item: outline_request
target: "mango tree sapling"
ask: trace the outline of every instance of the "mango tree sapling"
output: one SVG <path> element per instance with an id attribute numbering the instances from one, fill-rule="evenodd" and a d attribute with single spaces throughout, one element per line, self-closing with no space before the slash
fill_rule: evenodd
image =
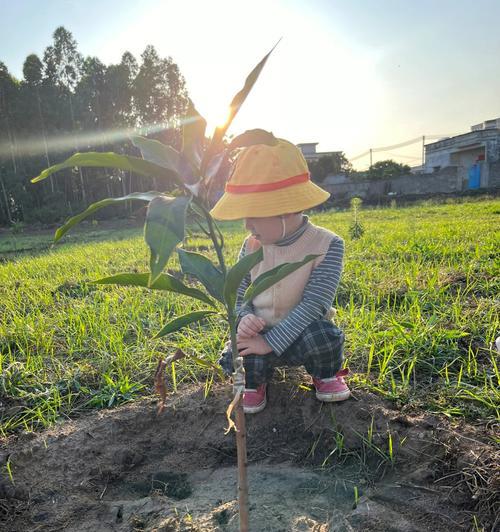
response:
<path id="1" fill-rule="evenodd" d="M 241 148 L 257 144 L 273 145 L 278 141 L 271 133 L 259 129 L 248 131 L 234 138 L 229 145 L 223 141 L 230 124 L 251 90 L 272 50 L 257 65 L 248 76 L 243 87 L 235 96 L 230 105 L 229 118 L 223 126 L 217 127 L 208 143 L 205 138 L 206 122 L 190 101 L 182 127 L 182 147 L 179 151 L 158 141 L 140 136 L 133 137 L 132 142 L 141 152 L 142 158 L 111 153 L 90 152 L 78 153 L 61 163 L 48 168 L 31 181 L 38 182 L 66 167 L 102 167 L 125 171 L 131 171 L 163 183 L 168 190 L 177 189 L 175 196 L 156 191 L 132 193 L 118 198 L 108 198 L 92 204 L 83 212 L 71 218 L 55 232 L 55 241 L 60 240 L 72 227 L 98 210 L 111 204 L 130 201 L 139 201 L 148 203 L 144 229 L 144 238 L 150 250 L 150 273 L 123 273 L 98 280 L 96 284 L 113 284 L 123 286 L 138 286 L 154 290 L 162 290 L 191 297 L 206 304 L 207 308 L 176 317 L 164 325 L 154 338 L 159 338 L 177 331 L 190 324 L 215 315 L 224 317 L 228 324 L 234 364 L 233 383 L 234 397 L 228 412 L 235 411 L 235 425 L 231 420 L 229 425 L 235 427 L 238 462 L 238 490 L 240 530 L 248 531 L 248 492 L 246 470 L 246 433 L 242 399 L 245 381 L 243 359 L 238 353 L 236 338 L 237 317 L 235 307 L 237 290 L 246 274 L 263 259 L 262 248 L 244 257 L 231 267 L 227 266 L 224 255 L 224 235 L 209 212 L 209 198 L 214 180 L 225 182 L 228 178 L 230 157 Z M 244 296 L 244 302 L 249 301 L 277 282 L 318 256 L 309 254 L 302 262 L 281 265 L 261 275 L 249 287 Z M 192 220 L 212 242 L 219 263 L 214 264 L 205 256 L 182 248 L 188 219 Z M 189 286 L 164 271 L 174 251 L 178 254 L 182 272 L 193 276 L 202 284 L 206 291 Z M 166 363 L 160 360 L 155 377 L 155 384 L 162 397 L 161 408 L 166 396 L 162 374 Z M 180 350 L 167 361 L 172 362 L 183 357 L 184 353 Z"/>

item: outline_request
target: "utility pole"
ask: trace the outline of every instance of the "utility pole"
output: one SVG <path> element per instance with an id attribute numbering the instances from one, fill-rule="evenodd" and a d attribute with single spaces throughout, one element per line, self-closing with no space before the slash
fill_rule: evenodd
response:
<path id="1" fill-rule="evenodd" d="M 369 151 L 370 159 L 370 169 L 372 165 L 372 149 L 371 147 Z"/>
<path id="2" fill-rule="evenodd" d="M 422 138 L 422 165 L 421 163 L 422 168 L 422 172 L 424 171 L 425 159 L 425 135 L 423 135 Z"/>

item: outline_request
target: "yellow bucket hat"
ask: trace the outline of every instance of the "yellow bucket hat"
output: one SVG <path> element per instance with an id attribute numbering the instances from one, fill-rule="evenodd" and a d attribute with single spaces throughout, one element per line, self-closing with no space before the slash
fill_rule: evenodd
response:
<path id="1" fill-rule="evenodd" d="M 274 145 L 259 144 L 243 149 L 234 164 L 232 173 L 226 185 L 224 193 L 211 211 L 213 217 L 220 220 L 233 220 L 252 217 L 268 217 L 297 212 L 319 205 L 328 199 L 330 194 L 316 185 L 311 180 L 306 162 L 300 150 L 293 144 L 283 139 L 276 139 L 279 141 Z"/>

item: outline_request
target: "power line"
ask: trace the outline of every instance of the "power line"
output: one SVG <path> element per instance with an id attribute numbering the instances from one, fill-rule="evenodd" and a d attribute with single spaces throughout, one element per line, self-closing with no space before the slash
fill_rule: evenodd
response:
<path id="1" fill-rule="evenodd" d="M 362 153 L 348 159 L 352 162 L 367 156 L 371 153 L 385 152 L 418 143 L 422 143 L 426 140 L 433 139 L 431 140 L 447 138 L 456 135 L 452 134 L 431 134 L 429 135 L 421 136 L 407 140 L 397 144 L 375 148 L 368 149 Z M 406 157 L 399 155 L 391 154 L 391 155 L 399 157 Z M 415 159 L 420 159 L 419 157 L 415 157 Z"/>
<path id="2" fill-rule="evenodd" d="M 369 155 L 370 151 L 369 150 L 349 159 L 351 162 L 361 158 L 367 155 Z"/>
<path id="3" fill-rule="evenodd" d="M 422 142 L 422 138 L 421 136 L 398 144 L 377 148 L 372 148 L 372 151 L 375 152 L 386 151 L 403 147 L 420 142 Z"/>
<path id="4" fill-rule="evenodd" d="M 455 134 L 446 134 L 436 135 L 438 134 L 430 135 L 426 135 L 425 138 L 428 139 L 442 139 L 456 136 L 461 135 L 459 134 L 453 133 Z M 467 133 L 462 133 L 462 134 L 466 134 Z"/>
<path id="5" fill-rule="evenodd" d="M 394 157 L 398 157 L 408 159 L 421 160 L 421 157 L 419 156 L 413 156 L 401 154 L 394 153 L 388 152 L 386 154 Z"/>
<path id="6" fill-rule="evenodd" d="M 388 146 L 376 148 L 373 148 L 362 153 L 354 157 L 350 158 L 350 162 L 361 158 L 374 152 L 387 151 L 389 150 L 407 146 L 422 141 L 422 136 L 417 138 L 411 139 L 395 145 Z"/>

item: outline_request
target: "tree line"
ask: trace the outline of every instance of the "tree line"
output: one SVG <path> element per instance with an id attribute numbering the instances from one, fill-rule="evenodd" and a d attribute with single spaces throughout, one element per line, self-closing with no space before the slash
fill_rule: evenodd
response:
<path id="1" fill-rule="evenodd" d="M 5 64 L 0 61 L 0 225 L 10 225 L 16 222 L 35 223 L 53 223 L 82 210 L 90 203 L 103 198 L 154 189 L 156 184 L 145 178 L 125 172 L 97 169 L 77 169 L 61 171 L 40 185 L 32 185 L 29 181 L 47 167 L 62 161 L 77 151 L 111 151 L 139 156 L 139 152 L 128 139 L 128 133 L 140 129 L 143 134 L 179 148 L 180 138 L 180 117 L 187 111 L 188 97 L 185 81 L 177 65 L 171 57 L 162 58 L 153 46 L 147 46 L 139 61 L 127 50 L 118 64 L 105 65 L 98 57 L 83 57 L 71 32 L 60 26 L 53 34 L 53 42 L 45 49 L 42 59 L 34 53 L 28 56 L 23 65 L 23 79 L 19 80 L 10 74 Z"/>
<path id="2" fill-rule="evenodd" d="M 330 155 L 322 156 L 316 160 L 307 162 L 311 173 L 311 177 L 314 182 L 321 184 L 328 175 L 335 175 L 342 174 L 352 181 L 371 181 L 388 179 L 392 179 L 410 174 L 412 168 L 408 165 L 399 163 L 391 159 L 379 161 L 370 166 L 368 170 L 364 171 L 357 171 L 353 169 L 352 165 L 346 157 L 343 151 L 339 151 Z"/>

